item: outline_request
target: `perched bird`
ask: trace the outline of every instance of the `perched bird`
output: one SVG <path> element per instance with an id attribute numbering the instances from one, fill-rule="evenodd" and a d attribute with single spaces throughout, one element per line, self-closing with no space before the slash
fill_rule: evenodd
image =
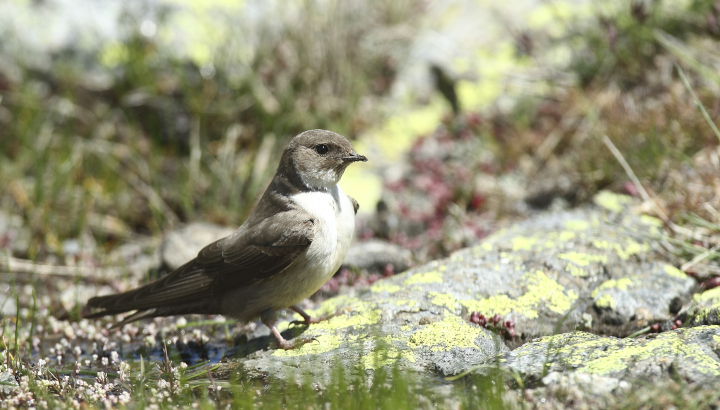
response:
<path id="1" fill-rule="evenodd" d="M 94 318 L 137 310 L 114 326 L 119 326 L 143 318 L 188 314 L 221 314 L 247 322 L 258 318 L 271 329 L 281 348 L 292 349 L 310 340 L 286 341 L 275 327 L 277 310 L 290 308 L 302 316 L 306 325 L 320 320 L 309 317 L 297 304 L 317 291 L 339 268 L 346 254 L 354 232 L 358 203 L 343 192 L 337 184 L 350 163 L 368 160 L 365 156 L 357 154 L 349 141 L 342 136 L 326 130 L 309 130 L 294 137 L 285 149 L 275 176 L 256 207 L 244 223 L 231 235 L 208 245 L 199 252 L 197 257 L 161 279 L 133 290 L 118 294 L 91 298 L 87 306 L 99 310 L 85 317 Z"/>

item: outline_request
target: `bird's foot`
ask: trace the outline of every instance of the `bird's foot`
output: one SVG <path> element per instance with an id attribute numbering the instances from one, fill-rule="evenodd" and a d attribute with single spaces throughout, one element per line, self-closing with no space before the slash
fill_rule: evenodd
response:
<path id="1" fill-rule="evenodd" d="M 309 325 L 314 323 L 318 323 L 332 318 L 341 315 L 343 311 L 339 311 L 329 315 L 326 314 L 318 317 L 314 318 L 308 314 L 301 308 L 297 306 L 293 306 L 289 309 L 292 309 L 303 317 L 303 320 L 297 320 L 290 322 L 290 325 Z"/>
<path id="2" fill-rule="evenodd" d="M 300 347 L 306 344 L 318 340 L 315 338 L 297 338 L 289 341 L 283 338 L 278 340 L 278 347 L 285 350 L 292 350 Z"/>

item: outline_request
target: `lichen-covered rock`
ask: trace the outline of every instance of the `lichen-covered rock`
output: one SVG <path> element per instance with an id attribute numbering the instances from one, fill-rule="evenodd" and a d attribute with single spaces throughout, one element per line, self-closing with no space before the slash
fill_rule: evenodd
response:
<path id="1" fill-rule="evenodd" d="M 258 350 L 239 362 L 245 372 L 285 377 L 295 373 L 322 375 L 338 363 L 354 369 L 369 370 L 381 365 L 396 364 L 404 368 L 435 371 L 445 375 L 456 374 L 506 349 L 501 340 L 490 332 L 467 321 L 470 311 L 477 311 L 487 317 L 497 314 L 514 319 L 518 334 L 513 343 L 576 328 L 623 325 L 636 319 L 635 329 L 647 321 L 670 319 L 669 305 L 672 298 L 688 298 L 695 282 L 671 266 L 657 259 L 647 239 L 636 233 L 661 229 L 655 219 L 637 216 L 628 211 L 628 198 L 604 192 L 595 199 L 599 207 L 543 215 L 498 232 L 485 240 L 481 245 L 458 252 L 448 258 L 414 268 L 402 274 L 376 282 L 366 291 L 329 299 L 312 313 L 316 315 L 340 311 L 344 313 L 325 322 L 309 326 L 301 336 L 318 340 L 291 351 Z M 290 337 L 299 335 L 296 331 L 287 333 Z"/>
<path id="2" fill-rule="evenodd" d="M 658 334 L 650 334 L 635 339 L 625 338 L 603 337 L 579 331 L 541 338 L 503 355 L 499 360 L 501 367 L 519 375 L 527 382 L 553 383 L 558 381 L 577 383 L 599 377 L 604 378 L 602 390 L 624 388 L 621 383 L 614 384 L 613 379 L 628 382 L 639 381 L 652 382 L 678 377 L 689 383 L 701 383 L 717 379 L 720 375 L 720 326 L 705 326 L 693 328 L 684 328 Z M 564 372 L 572 377 L 563 380 L 560 376 L 546 377 L 554 372 Z M 576 377 L 585 373 L 590 377 Z"/>
<path id="3" fill-rule="evenodd" d="M 444 375 L 453 375 L 465 370 L 469 365 L 478 364 L 508 349 L 497 335 L 441 308 L 420 299 L 401 299 L 388 297 L 386 291 L 376 289 L 360 296 L 352 295 L 339 296 L 328 300 L 312 314 L 325 314 L 340 311 L 344 313 L 317 324 L 310 325 L 301 335 L 288 329 L 288 335 L 317 339 L 294 350 L 264 350 L 253 353 L 240 363 L 245 373 L 253 375 L 270 375 L 285 379 L 310 375 L 322 380 L 330 375 L 334 366 L 342 366 L 350 372 L 372 370 L 381 366 L 398 364 L 401 368 L 419 371 L 432 370 Z M 439 268 L 439 263 L 432 263 L 428 268 Z M 289 326 L 286 321 L 280 327 L 281 331 Z"/>
<path id="4" fill-rule="evenodd" d="M 417 287 L 424 289 L 424 299 L 464 317 L 474 310 L 488 317 L 498 314 L 515 320 L 517 333 L 526 339 L 581 327 L 595 328 L 601 324 L 620 326 L 636 319 L 635 329 L 652 321 L 666 320 L 673 317 L 668 308 L 673 298 L 687 299 L 694 286 L 694 281 L 672 266 L 658 260 L 651 250 L 650 241 L 637 232 L 656 231 L 660 229 L 656 219 L 634 215 L 626 209 L 630 198 L 602 192 L 595 200 L 602 207 L 549 214 L 520 223 L 487 238 L 481 245 L 460 251 L 440 263 L 440 269 L 417 268 L 402 276 L 379 282 L 372 287 L 373 291 L 384 290 L 393 297 L 407 299 L 412 291 L 407 285 L 417 281 Z M 597 319 L 594 326 L 587 321 L 588 314 Z"/>
<path id="5" fill-rule="evenodd" d="M 686 325 L 691 326 L 716 325 L 720 325 L 720 286 L 701 293 L 695 294 L 692 301 L 683 309 L 682 316 L 685 320 Z"/>

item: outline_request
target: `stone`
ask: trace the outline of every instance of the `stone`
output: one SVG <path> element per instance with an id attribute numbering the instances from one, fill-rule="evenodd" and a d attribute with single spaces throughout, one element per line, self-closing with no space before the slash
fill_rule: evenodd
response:
<path id="1" fill-rule="evenodd" d="M 720 377 L 720 358 L 718 354 L 720 343 L 720 326 L 704 326 L 693 328 L 684 328 L 657 334 L 649 334 L 636 338 L 626 338 L 604 337 L 578 331 L 540 338 L 502 355 L 499 360 L 501 368 L 515 373 L 529 384 L 541 383 L 546 385 L 559 382 L 570 384 L 582 384 L 600 394 L 618 389 L 627 390 L 627 383 L 642 382 L 659 382 L 678 378 L 687 383 L 701 383 L 710 382 Z"/>
<path id="2" fill-rule="evenodd" d="M 382 273 L 386 265 L 393 265 L 395 273 L 399 273 L 408 269 L 411 264 L 411 252 L 397 245 L 381 240 L 369 240 L 371 241 L 353 243 L 350 247 L 343 263 L 344 267 Z"/>
<path id="3" fill-rule="evenodd" d="M 9 372 L 0 372 L 0 393 L 7 395 L 14 391 L 18 389 L 18 384 L 13 374 Z"/>
<path id="4" fill-rule="evenodd" d="M 468 321 L 470 312 L 476 311 L 490 318 L 495 315 L 514 320 L 517 336 L 506 341 L 510 345 L 519 345 L 524 341 L 580 328 L 606 332 L 629 333 L 638 329 L 639 322 L 630 323 L 638 314 L 643 321 L 674 319 L 668 304 L 676 297 L 687 298 L 694 285 L 693 280 L 662 260 L 652 249 L 651 243 L 644 234 L 661 230 L 656 220 L 632 214 L 628 209 L 632 199 L 612 194 L 601 194 L 596 207 L 544 214 L 493 234 L 480 245 L 454 253 L 451 257 L 415 267 L 401 274 L 375 282 L 369 289 L 328 299 L 309 313 L 315 316 L 340 312 L 338 316 L 311 326 L 289 327 L 287 320 L 278 327 L 288 337 L 314 338 L 315 341 L 289 351 L 263 349 L 272 340 L 270 336 L 249 338 L 246 348 L 238 348 L 248 356 L 236 360 L 226 370 L 262 377 L 269 375 L 283 379 L 305 376 L 324 378 L 337 366 L 369 372 L 381 366 L 395 366 L 428 374 L 456 375 L 509 350 L 499 336 Z"/>

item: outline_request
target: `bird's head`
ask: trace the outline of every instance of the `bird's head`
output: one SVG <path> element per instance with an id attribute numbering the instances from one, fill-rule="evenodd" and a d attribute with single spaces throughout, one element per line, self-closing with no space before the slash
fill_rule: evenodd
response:
<path id="1" fill-rule="evenodd" d="M 294 169 L 304 184 L 313 189 L 328 189 L 338 183 L 348 165 L 358 161 L 368 161 L 365 156 L 357 154 L 349 141 L 344 137 L 331 131 L 321 130 L 310 130 L 302 133 L 293 138 L 285 149 L 281 162 L 285 166 Z"/>

